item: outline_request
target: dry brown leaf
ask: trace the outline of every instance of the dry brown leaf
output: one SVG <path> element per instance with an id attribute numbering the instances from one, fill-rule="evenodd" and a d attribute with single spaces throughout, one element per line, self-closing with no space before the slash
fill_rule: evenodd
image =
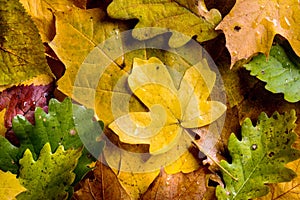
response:
<path id="1" fill-rule="evenodd" d="M 260 52 L 268 55 L 270 49 L 275 35 L 279 34 L 286 38 L 290 43 L 295 52 L 299 57 L 300 53 L 300 42 L 299 37 L 300 29 L 299 25 L 300 21 L 300 8 L 299 1 L 295 0 L 286 1 L 282 0 L 237 0 L 237 1 L 233 8 L 230 12 L 216 28 L 216 29 L 221 30 L 225 33 L 226 37 L 227 47 L 231 55 L 231 66 L 233 66 L 237 61 L 250 58 L 254 54 Z"/>
<path id="2" fill-rule="evenodd" d="M 79 185 L 80 189 L 75 192 L 72 198 L 74 200 L 91 200 L 89 199 L 105 200 L 109 199 L 110 200 L 120 200 L 118 199 L 126 200 L 130 200 L 129 196 L 122 187 L 119 182 L 118 179 L 112 170 L 108 167 L 100 162 L 97 162 L 95 168 L 93 172 L 94 177 L 83 180 Z"/>
<path id="3" fill-rule="evenodd" d="M 209 169 L 213 172 L 218 171 L 219 167 L 216 165 L 216 161 L 218 163 L 224 158 L 221 154 L 221 145 L 220 136 L 214 134 L 218 134 L 219 133 L 214 133 L 206 127 L 195 129 L 193 130 L 199 137 L 200 135 L 200 139 L 196 140 L 195 143 L 197 143 L 197 146 L 201 147 L 199 151 L 204 150 L 204 152 L 203 153 L 208 157 L 202 161 L 204 165 L 208 164 L 209 165 Z"/>
<path id="4" fill-rule="evenodd" d="M 187 199 L 202 200 L 205 195 L 209 196 L 207 193 L 207 189 L 206 185 L 207 185 L 206 176 L 209 172 L 204 166 L 196 171 L 186 174 L 182 173 L 172 174 L 174 175 L 169 175 L 162 169 L 160 174 L 153 183 L 148 190 L 142 197 L 141 199 L 148 200 L 148 199 L 165 200 L 183 200 Z"/>

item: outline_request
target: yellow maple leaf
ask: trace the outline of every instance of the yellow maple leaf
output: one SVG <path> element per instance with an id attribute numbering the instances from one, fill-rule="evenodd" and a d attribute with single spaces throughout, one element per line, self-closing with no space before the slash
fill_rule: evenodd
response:
<path id="1" fill-rule="evenodd" d="M 165 166 L 165 171 L 169 174 L 174 174 L 180 172 L 189 173 L 199 168 L 199 162 L 188 150 L 192 141 L 188 128 L 200 127 L 209 124 L 219 118 L 226 111 L 226 106 L 220 102 L 214 101 L 207 101 L 215 82 L 216 77 L 215 73 L 210 70 L 205 59 L 196 65 L 188 68 L 180 80 L 178 86 L 173 81 L 178 79 L 172 69 L 168 69 L 158 58 L 153 57 L 148 60 L 144 60 L 137 58 L 134 59 L 132 71 L 127 77 L 129 86 L 134 95 L 149 109 L 149 112 L 140 111 L 130 112 L 118 118 L 109 124 L 109 128 L 115 132 L 119 137 L 120 141 L 131 144 L 150 144 L 149 152 L 150 156 L 145 161 L 142 154 L 132 152 L 128 152 L 112 145 L 108 144 L 104 150 L 105 159 L 110 167 L 115 168 L 114 171 L 118 176 L 120 183 L 131 197 L 137 199 L 156 177 L 160 170 L 157 166 Z M 141 181 L 147 177 L 147 182 Z"/>
<path id="2" fill-rule="evenodd" d="M 200 127 L 209 124 L 217 119 L 224 113 L 226 109 L 225 105 L 217 101 L 209 101 L 207 100 L 215 81 L 216 75 L 211 71 L 202 71 L 207 74 L 201 74 L 197 67 L 190 67 L 185 73 L 181 82 L 178 91 L 174 86 L 172 78 L 167 68 L 159 59 L 153 57 L 148 60 L 135 59 L 132 72 L 128 78 L 129 87 L 138 98 L 146 105 L 150 112 L 131 112 L 128 114 L 120 117 L 110 124 L 109 126 L 119 137 L 122 142 L 133 144 L 150 144 L 150 154 L 160 154 L 169 150 L 176 145 L 183 134 L 189 134 L 188 129 Z M 206 75 L 210 77 L 211 83 L 206 83 L 202 76 Z M 204 64 L 199 62 L 199 67 Z"/>
<path id="3" fill-rule="evenodd" d="M 15 197 L 22 192 L 26 190 L 20 183 L 19 181 L 16 177 L 16 175 L 15 175 L 10 172 L 4 172 L 0 170 L 0 199 L 3 200 L 7 200 L 16 199 Z"/>
<path id="4" fill-rule="evenodd" d="M 287 39 L 298 56 L 300 56 L 300 25 L 299 27 L 300 19 L 300 8 L 299 1 L 295 0 L 286 1 L 282 0 L 237 0 L 233 8 L 230 12 L 216 28 L 216 29 L 220 29 L 225 33 L 226 39 L 226 45 L 231 55 L 231 66 L 233 66 L 238 60 L 247 59 L 256 53 L 260 52 L 268 55 L 275 35 L 279 34 Z"/>

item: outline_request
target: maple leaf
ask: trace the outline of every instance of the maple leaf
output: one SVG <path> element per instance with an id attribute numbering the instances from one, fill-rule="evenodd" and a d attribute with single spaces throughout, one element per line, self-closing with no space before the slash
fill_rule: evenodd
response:
<path id="1" fill-rule="evenodd" d="M 36 27 L 31 19 L 25 11 L 23 7 L 18 0 L 9 1 L 1 0 L 0 3 L 0 11 L 1 22 L 0 27 L 1 31 L 0 36 L 0 51 L 1 55 L 0 64 L 0 86 L 4 86 L 9 87 L 13 85 L 17 85 L 24 81 L 25 81 L 42 74 L 53 76 L 44 56 L 44 48 L 40 38 Z"/>
<path id="2" fill-rule="evenodd" d="M 4 171 L 10 171 L 15 174 L 19 173 L 18 172 L 19 167 L 18 163 L 19 157 L 18 159 L 19 149 L 10 143 L 7 139 L 2 136 L 0 136 L 0 145 L 2 149 L 2 153 L 0 155 L 0 169 Z"/>
<path id="3" fill-rule="evenodd" d="M 160 58 L 167 65 L 174 69 L 170 71 L 175 86 L 179 87 L 180 82 L 183 75 L 193 62 L 197 63 L 197 60 L 202 59 L 202 54 L 198 57 L 188 54 L 191 50 L 190 46 L 180 49 L 176 49 L 173 53 L 156 49 L 146 48 L 159 44 L 163 47 L 167 46 L 165 39 L 166 35 L 161 35 L 152 40 L 142 41 L 138 41 L 132 38 L 128 34 L 122 35 L 119 33 L 127 27 L 123 24 L 112 23 L 106 20 L 106 16 L 101 9 L 95 9 L 87 11 L 74 10 L 62 13 L 59 12 L 55 13 L 57 17 L 57 32 L 60 32 L 50 44 L 60 59 L 63 61 L 67 68 L 66 73 L 58 83 L 60 90 L 82 104 L 90 108 L 94 108 L 98 118 L 104 122 L 105 128 L 109 124 L 116 118 L 128 113 L 124 102 L 128 100 L 129 106 L 131 111 L 147 111 L 141 103 L 132 93 L 128 88 L 127 79 L 132 67 L 133 58 L 137 58 L 146 59 L 152 55 Z M 118 180 L 124 184 L 123 177 L 128 177 L 127 173 L 134 172 L 136 167 L 145 165 L 145 161 L 138 156 L 131 156 L 130 152 L 143 150 L 140 146 L 132 145 L 129 152 L 125 152 L 117 148 L 112 147 L 108 144 L 111 138 L 109 138 L 104 149 L 104 153 L 106 161 L 111 168 L 119 170 L 115 172 L 119 175 Z M 184 171 L 192 170 L 191 166 L 198 167 L 197 159 L 188 155 L 189 160 L 185 162 L 176 153 L 179 151 L 174 147 L 176 158 L 172 158 L 173 161 L 179 159 L 178 163 L 184 163 L 185 169 L 179 165 L 170 167 L 170 171 Z M 156 168 L 161 165 L 160 158 L 164 159 L 169 155 L 161 154 L 160 157 L 155 157 L 147 162 L 149 168 Z M 151 182 L 147 182 L 148 186 L 142 185 L 136 186 L 134 178 L 132 184 L 128 182 L 127 186 L 132 185 L 131 191 L 127 190 L 128 193 L 140 195 L 139 188 L 147 188 Z M 187 142 L 190 146 L 190 139 L 187 135 L 181 142 L 184 149 Z M 176 54 L 176 51 L 184 52 L 184 59 Z M 155 178 L 150 172 L 147 180 Z M 77 38 L 76 42 L 69 40 L 68 37 Z M 138 46 L 139 49 L 128 52 L 128 50 Z M 112 134 L 106 128 L 106 135 L 111 136 Z M 111 41 L 108 37 L 115 37 L 117 41 Z M 195 49 L 195 52 L 201 53 L 203 50 Z M 128 36 L 130 41 L 122 40 Z M 119 57 L 114 56 L 116 53 L 120 53 Z M 107 39 L 105 44 L 99 43 Z M 165 165 L 171 164 L 167 160 Z M 119 52 L 110 52 L 117 49 Z M 189 64 L 185 59 L 190 59 Z M 139 169 L 143 171 L 143 166 Z M 208 83 L 212 80 L 207 79 Z M 118 169 L 119 164 L 122 168 Z M 88 21 L 90 25 L 85 24 Z M 149 164 L 153 161 L 153 165 Z"/>
<path id="4" fill-rule="evenodd" d="M 130 109 L 137 111 L 144 111 L 145 109 L 135 97 L 131 97 L 130 91 L 129 91 L 125 80 L 132 67 L 133 58 L 136 57 L 143 59 L 147 59 L 147 55 L 154 55 L 163 59 L 164 62 L 181 73 L 190 65 L 177 55 L 171 55 L 161 51 L 157 51 L 146 49 L 147 45 L 152 46 L 158 44 L 165 46 L 164 36 L 158 37 L 154 40 L 146 41 L 150 43 L 140 42 L 132 38 L 127 38 L 130 42 L 124 40 L 120 33 L 128 27 L 125 23 L 109 21 L 103 9 L 96 9 L 84 10 L 72 9 L 72 11 L 64 12 L 55 12 L 56 20 L 57 34 L 52 42 L 49 44 L 66 67 L 66 71 L 64 75 L 58 82 L 58 89 L 68 96 L 89 108 L 94 108 L 98 118 L 104 122 L 105 126 L 113 121 L 117 117 L 122 115 L 127 112 L 122 104 L 118 104 L 115 110 L 119 113 L 112 113 L 111 100 L 113 96 L 117 99 L 125 100 L 130 99 Z M 139 49 L 128 52 L 126 49 L 130 49 L 139 45 Z M 111 37 L 115 37 L 116 41 L 111 42 Z M 114 57 L 116 53 L 120 53 L 120 57 Z M 68 39 L 76 37 L 76 41 Z M 103 45 L 104 41 L 109 41 Z M 141 50 L 140 47 L 146 47 Z M 118 50 L 117 52 L 110 52 L 113 51 Z"/>
<path id="5" fill-rule="evenodd" d="M 49 142 L 54 152 L 59 145 L 63 145 L 65 149 L 77 149 L 83 146 L 83 142 L 93 147 L 89 149 L 94 155 L 96 158 L 100 153 L 103 146 L 102 142 L 97 142 L 97 138 L 101 133 L 102 129 L 97 122 L 93 122 L 93 111 L 77 105 L 72 104 L 70 99 L 67 98 L 61 103 L 54 99 L 51 99 L 49 103 L 48 114 L 41 108 L 36 108 L 35 113 L 35 125 L 33 125 L 21 115 L 16 116 L 13 121 L 13 129 L 20 142 L 20 147 L 18 148 L 12 145 L 4 138 L 0 136 L 0 141 L 3 145 L 3 149 L 4 153 L 2 158 L 6 159 L 1 163 L 0 168 L 5 167 L 4 169 L 17 173 L 18 169 L 18 161 L 22 156 L 26 149 L 30 149 L 34 158 L 36 159 L 44 145 Z M 84 148 L 76 169 L 75 168 L 76 178 L 75 182 L 78 182 L 91 168 L 87 166 L 96 159 L 90 156 L 89 152 Z"/>
<path id="6" fill-rule="evenodd" d="M 0 170 L 0 198 L 3 200 L 8 200 L 15 199 L 16 196 L 20 193 L 26 190 L 20 183 L 16 176 L 18 176 L 8 172 L 4 172 Z"/>
<path id="7" fill-rule="evenodd" d="M 209 124 L 217 119 L 224 113 L 226 108 L 222 103 L 214 101 L 206 101 L 215 82 L 215 74 L 211 71 L 205 71 L 205 63 L 199 63 L 197 67 L 190 67 L 185 73 L 181 81 L 180 88 L 177 90 L 174 85 L 171 77 L 167 69 L 159 59 L 153 57 L 148 60 L 135 59 L 132 72 L 128 78 L 129 87 L 138 98 L 149 108 L 150 112 L 132 112 L 117 119 L 112 123 L 109 126 L 119 137 L 122 142 L 134 144 L 138 143 L 143 144 L 150 144 L 150 154 L 159 154 L 165 152 L 177 144 L 180 139 L 182 134 L 189 134 L 186 128 L 197 128 Z M 210 77 L 210 83 L 206 83 L 201 73 L 205 73 L 205 76 Z"/>
<path id="8" fill-rule="evenodd" d="M 229 13 L 215 29 L 220 29 L 225 33 L 226 39 L 226 45 L 231 55 L 231 66 L 233 66 L 238 60 L 250 58 L 255 53 L 260 52 L 268 55 L 275 35 L 279 34 L 287 39 L 298 56 L 300 56 L 300 44 L 298 36 L 300 31 L 298 24 L 300 23 L 299 4 L 297 0 L 286 1 L 268 0 L 257 1 L 247 0 L 237 0 L 233 8 Z"/>
<path id="9" fill-rule="evenodd" d="M 259 79 L 267 83 L 265 87 L 268 90 L 274 93 L 284 93 L 284 97 L 287 101 L 292 102 L 296 102 L 300 100 L 300 81 L 299 68 L 300 64 L 290 59 L 282 47 L 278 45 L 271 47 L 270 55 L 268 59 L 263 55 L 259 55 L 254 57 L 252 61 L 245 65 L 246 69 L 251 71 L 251 75 L 255 76 Z"/>
<path id="10" fill-rule="evenodd" d="M 141 174 L 136 177 L 132 173 L 139 167 L 145 171 L 149 170 L 158 173 L 154 171 L 143 167 L 143 163 L 151 163 L 150 166 L 159 161 L 162 167 L 164 162 L 168 163 L 165 169 L 169 173 L 176 173 L 182 171 L 187 173 L 193 171 L 199 167 L 199 164 L 187 149 L 191 144 L 191 139 L 187 128 L 200 127 L 208 124 L 220 117 L 225 112 L 225 107 L 221 102 L 206 101 L 215 82 L 215 76 L 214 72 L 208 70 L 205 60 L 197 65 L 189 68 L 185 73 L 177 91 L 174 85 L 173 81 L 165 65 L 158 59 L 153 57 L 148 60 L 134 59 L 133 68 L 131 73 L 128 78 L 129 87 L 138 98 L 149 108 L 150 112 L 132 112 L 117 119 L 108 126 L 119 136 L 119 138 L 122 142 L 134 144 L 150 144 L 149 153 L 155 156 L 150 158 L 145 162 L 138 160 L 133 161 L 133 156 L 127 157 L 122 155 L 121 164 L 119 164 L 122 168 L 118 170 L 119 179 L 121 183 L 133 197 L 137 198 L 144 189 L 131 192 L 132 188 L 125 187 L 122 182 L 129 183 L 128 179 L 129 175 L 134 182 L 141 180 Z M 106 160 L 110 166 L 115 166 L 112 162 L 112 157 L 118 157 L 117 152 L 110 149 L 109 154 L 104 150 Z M 209 82 L 205 82 L 202 76 L 208 78 Z M 167 161 L 167 158 L 174 158 L 173 162 Z M 135 168 L 131 163 L 135 163 Z"/>
<path id="11" fill-rule="evenodd" d="M 263 112 L 259 117 L 256 127 L 253 126 L 251 121 L 249 118 L 245 120 L 242 126 L 242 139 L 240 142 L 233 133 L 229 140 L 228 146 L 232 160 L 231 164 L 223 160 L 220 164 L 232 174 L 238 180 L 234 180 L 225 173 L 223 175 L 226 187 L 224 188 L 218 186 L 216 192 L 217 197 L 220 199 L 249 199 L 265 195 L 269 192 L 269 188 L 264 184 L 269 183 L 285 182 L 291 180 L 297 175 L 294 171 L 285 167 L 285 164 L 299 158 L 300 156 L 300 151 L 290 147 L 295 141 L 297 136 L 294 132 L 296 118 L 294 109 L 289 113 L 282 115 L 275 113 L 270 118 Z"/>
<path id="12" fill-rule="evenodd" d="M 189 41 L 193 36 L 197 36 L 197 41 L 202 42 L 215 38 L 217 34 L 214 29 L 221 19 L 221 15 L 217 10 L 213 9 L 209 12 L 203 7 L 199 7 L 199 12 L 195 13 L 195 9 L 190 10 L 192 7 L 189 2 L 177 0 L 178 1 L 164 0 L 159 0 L 154 2 L 149 0 L 115 0 L 108 6 L 107 11 L 110 17 L 118 19 L 138 19 L 139 21 L 132 33 L 134 37 L 140 40 L 145 40 L 166 32 L 166 29 L 158 29 L 161 28 L 167 28 L 172 34 L 168 44 L 172 47 L 178 47 L 183 45 Z M 153 29 L 136 29 L 139 28 L 143 28 L 145 27 L 153 27 Z M 205 20 L 203 14 L 207 16 Z"/>
<path id="13" fill-rule="evenodd" d="M 20 160 L 20 170 L 19 179 L 21 183 L 27 190 L 17 196 L 17 199 L 68 199 L 68 192 L 75 178 L 75 174 L 73 171 L 76 167 L 80 156 L 82 152 L 82 148 L 76 149 L 70 149 L 65 151 L 63 146 L 61 145 L 57 147 L 56 151 L 52 154 L 51 145 L 48 143 L 46 143 L 41 150 L 37 160 L 36 161 L 32 153 L 28 148 L 25 152 L 24 155 Z"/>

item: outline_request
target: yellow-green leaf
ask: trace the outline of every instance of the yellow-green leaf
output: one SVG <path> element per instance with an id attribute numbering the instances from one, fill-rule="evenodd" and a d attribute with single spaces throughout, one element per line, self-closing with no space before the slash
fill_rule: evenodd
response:
<path id="1" fill-rule="evenodd" d="M 259 117 L 256 126 L 253 126 L 251 121 L 248 117 L 242 125 L 242 140 L 238 140 L 234 134 L 230 135 L 228 146 L 232 159 L 231 163 L 222 160 L 220 164 L 222 166 L 238 180 L 235 180 L 226 173 L 222 173 L 225 184 L 225 188 L 218 186 L 216 192 L 218 199 L 250 199 L 266 195 L 269 191 L 269 187 L 265 184 L 270 183 L 289 182 L 298 175 L 293 170 L 286 167 L 286 163 L 296 160 L 300 158 L 300 151 L 292 147 L 297 137 L 294 131 L 296 118 L 295 110 L 291 110 L 291 111 L 282 115 L 276 112 L 270 118 L 263 112 Z"/>
<path id="2" fill-rule="evenodd" d="M 77 167 L 78 160 L 82 153 L 82 149 L 69 149 L 66 152 L 61 144 L 52 155 L 51 150 L 51 146 L 47 142 L 41 150 L 39 158 L 35 161 L 31 152 L 28 148 L 25 152 L 23 158 L 21 158 L 19 162 L 21 166 L 20 169 L 20 176 L 19 174 L 20 181 L 28 190 L 18 195 L 17 199 L 67 199 L 70 188 L 75 178 L 75 173 L 72 171 Z"/>
<path id="3" fill-rule="evenodd" d="M 138 19 L 139 21 L 132 33 L 134 37 L 140 40 L 145 40 L 166 32 L 166 29 L 158 29 L 161 28 L 166 28 L 173 33 L 168 44 L 172 47 L 178 47 L 183 45 L 189 41 L 193 36 L 197 36 L 197 41 L 202 42 L 215 38 L 218 34 L 214 29 L 221 19 L 221 15 L 218 11 L 214 9 L 209 12 L 202 7 L 195 9 L 185 1 L 175 0 L 176 1 L 168 0 L 158 0 L 154 1 L 148 0 L 114 0 L 108 7 L 108 13 L 111 17 L 119 19 Z M 137 28 L 152 27 L 154 29 L 139 29 Z M 203 12 L 207 16 L 205 20 Z M 187 36 L 183 38 L 183 34 Z"/>
<path id="4" fill-rule="evenodd" d="M 20 193 L 26 190 L 20 183 L 16 176 L 18 175 L 15 175 L 10 172 L 3 172 L 1 169 L 0 171 L 0 199 L 3 200 L 9 200 L 16 199 L 15 197 Z"/>
<path id="5" fill-rule="evenodd" d="M 44 53 L 44 47 L 38 34 L 38 30 L 29 16 L 25 11 L 23 7 L 18 0 L 6 1 L 8 0 L 0 0 L 0 19 L 1 17 L 0 29 L 0 86 L 8 86 L 20 84 L 22 82 L 30 79 L 39 75 L 45 74 L 51 76 L 53 76 L 49 67 L 47 64 Z"/>

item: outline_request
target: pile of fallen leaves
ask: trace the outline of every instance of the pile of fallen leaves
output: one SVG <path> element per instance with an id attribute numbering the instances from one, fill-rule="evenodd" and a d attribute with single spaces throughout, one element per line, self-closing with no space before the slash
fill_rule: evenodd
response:
<path id="1" fill-rule="evenodd" d="M 299 199 L 300 184 L 299 165 L 300 152 L 299 139 L 300 92 L 300 6 L 299 1 L 236 0 L 219 1 L 165 0 L 114 0 L 108 1 L 86 0 L 0 0 L 0 148 L 0 199 L 7 199 L 255 199 Z"/>

